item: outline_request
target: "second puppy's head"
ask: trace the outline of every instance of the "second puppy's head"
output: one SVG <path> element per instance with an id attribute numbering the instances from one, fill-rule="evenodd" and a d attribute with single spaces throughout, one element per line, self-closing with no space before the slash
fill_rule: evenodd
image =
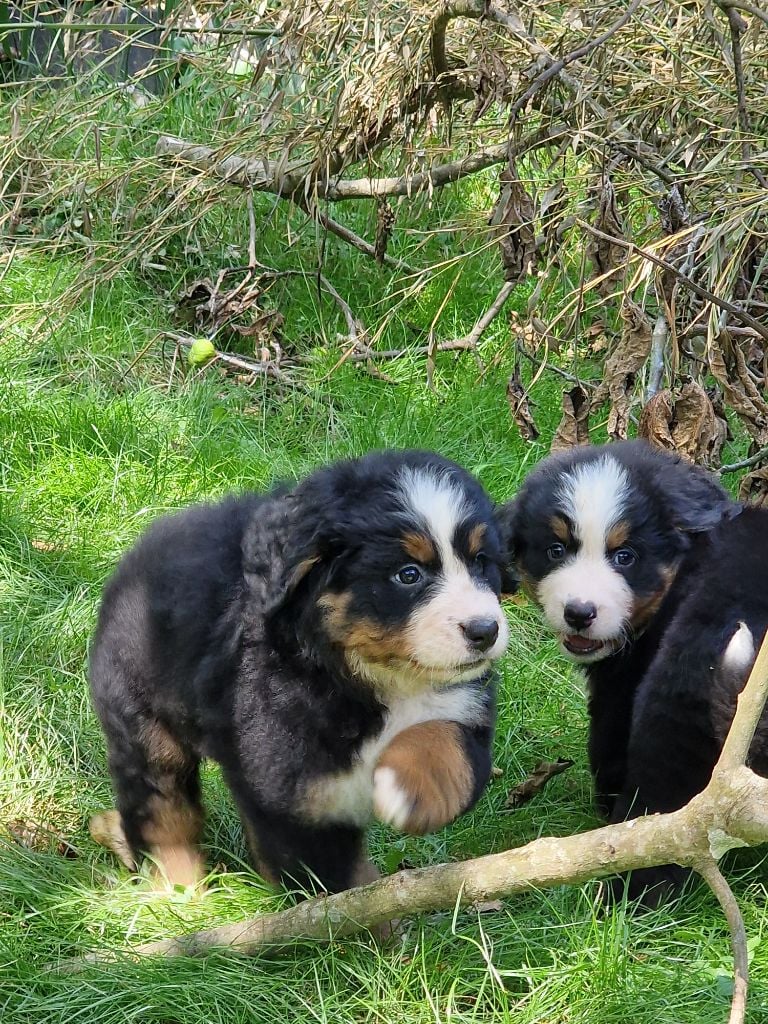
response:
<path id="1" fill-rule="evenodd" d="M 286 593 L 282 615 L 297 609 L 308 626 L 311 619 L 329 647 L 341 653 L 351 673 L 385 690 L 412 692 L 434 685 L 448 685 L 482 676 L 507 647 L 508 627 L 499 603 L 502 551 L 491 503 L 478 481 L 457 465 L 434 453 L 417 451 L 378 452 L 320 469 L 301 483 L 291 495 L 287 549 Z"/>
<path id="2" fill-rule="evenodd" d="M 516 498 L 501 509 L 499 516 L 509 553 L 524 587 L 540 606 L 566 653 L 581 663 L 595 662 L 615 653 L 649 624 L 674 580 L 682 555 L 690 545 L 690 535 L 709 530 L 739 508 L 707 473 L 681 459 L 654 449 L 640 440 L 593 447 L 580 447 L 547 458 L 528 476 Z"/>

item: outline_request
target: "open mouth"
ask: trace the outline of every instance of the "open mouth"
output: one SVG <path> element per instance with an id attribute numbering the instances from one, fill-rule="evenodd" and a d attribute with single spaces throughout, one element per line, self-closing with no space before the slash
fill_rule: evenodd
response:
<path id="1" fill-rule="evenodd" d="M 601 651 L 606 647 L 606 642 L 601 640 L 588 637 L 577 634 L 571 634 L 561 638 L 562 643 L 566 650 L 573 655 L 582 656 L 592 655 Z"/>

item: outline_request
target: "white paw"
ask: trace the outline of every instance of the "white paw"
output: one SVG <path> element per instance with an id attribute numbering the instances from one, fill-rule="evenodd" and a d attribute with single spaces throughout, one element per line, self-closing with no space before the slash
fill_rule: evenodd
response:
<path id="1" fill-rule="evenodd" d="M 408 820 L 412 810 L 412 800 L 405 790 L 399 785 L 396 771 L 389 767 L 380 767 L 375 770 L 373 778 L 373 795 L 374 813 L 379 820 L 401 830 Z"/>
<path id="2" fill-rule="evenodd" d="M 737 629 L 728 644 L 722 657 L 722 664 L 725 669 L 738 673 L 744 673 L 750 666 L 755 656 L 755 646 L 752 633 L 744 622 L 740 621 Z"/>

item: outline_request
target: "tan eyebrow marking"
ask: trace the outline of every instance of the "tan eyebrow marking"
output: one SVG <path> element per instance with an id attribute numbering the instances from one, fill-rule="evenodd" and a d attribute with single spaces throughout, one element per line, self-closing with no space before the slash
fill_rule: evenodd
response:
<path id="1" fill-rule="evenodd" d="M 555 515 L 550 518 L 549 524 L 553 532 L 565 545 L 572 541 L 571 531 L 567 523 L 561 516 Z"/>
<path id="2" fill-rule="evenodd" d="M 470 531 L 468 537 L 468 550 L 471 555 L 477 555 L 481 550 L 485 539 L 486 531 L 486 524 L 482 523 L 477 523 Z"/>
<path id="3" fill-rule="evenodd" d="M 437 554 L 434 543 L 427 535 L 417 532 L 408 532 L 402 536 L 402 544 L 406 553 L 418 561 L 424 564 L 428 564 L 437 560 Z"/>
<path id="4" fill-rule="evenodd" d="M 631 530 L 630 523 L 625 520 L 621 520 L 613 525 L 606 535 L 606 546 L 607 550 L 611 551 L 621 547 L 626 544 L 629 538 Z"/>

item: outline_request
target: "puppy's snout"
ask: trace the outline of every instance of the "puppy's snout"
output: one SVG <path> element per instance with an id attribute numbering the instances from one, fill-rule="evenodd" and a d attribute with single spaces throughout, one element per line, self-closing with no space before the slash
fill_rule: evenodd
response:
<path id="1" fill-rule="evenodd" d="M 597 615 L 597 609 L 594 603 L 590 602 L 573 601 L 569 601 L 565 606 L 563 610 L 563 617 L 566 623 L 571 627 L 578 630 L 587 628 L 593 623 Z"/>
<path id="2" fill-rule="evenodd" d="M 485 617 L 478 617 L 461 624 L 461 628 L 466 638 L 468 644 L 472 649 L 483 652 L 491 648 L 498 638 L 499 630 L 499 624 L 495 618 Z"/>

